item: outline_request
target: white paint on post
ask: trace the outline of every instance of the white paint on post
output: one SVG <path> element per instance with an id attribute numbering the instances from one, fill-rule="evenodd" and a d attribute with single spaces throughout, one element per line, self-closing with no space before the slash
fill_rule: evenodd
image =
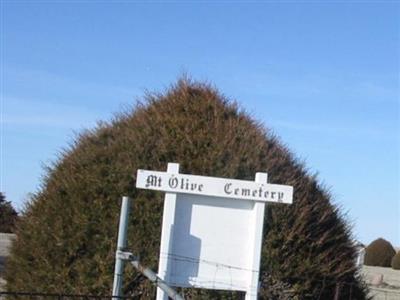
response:
<path id="1" fill-rule="evenodd" d="M 161 237 L 160 252 L 159 260 L 158 277 L 167 282 L 169 282 L 168 266 L 169 260 L 161 253 L 168 253 L 170 250 L 172 242 L 174 221 L 175 215 L 176 200 L 177 196 L 176 193 L 166 193 L 164 202 L 164 206 Z M 167 172 L 173 174 L 179 174 L 179 164 L 175 163 L 168 163 Z M 157 287 L 157 300 L 168 300 L 167 294 L 161 289 Z"/>
<path id="2" fill-rule="evenodd" d="M 364 266 L 365 251 L 365 247 L 361 246 L 357 246 L 357 256 L 356 263 L 357 267 L 362 268 L 363 264 Z"/>
<path id="3" fill-rule="evenodd" d="M 252 218 L 253 224 L 252 237 L 251 235 L 252 241 L 249 243 L 253 245 L 253 249 L 250 249 L 249 254 L 249 264 L 251 269 L 256 271 L 252 272 L 250 278 L 249 286 L 246 292 L 245 300 L 257 300 L 258 291 L 259 285 L 259 272 L 261 256 L 264 219 L 265 203 L 261 202 L 255 202 L 253 210 L 254 217 Z M 255 180 L 257 183 L 266 184 L 268 177 L 267 173 L 256 173 Z"/>

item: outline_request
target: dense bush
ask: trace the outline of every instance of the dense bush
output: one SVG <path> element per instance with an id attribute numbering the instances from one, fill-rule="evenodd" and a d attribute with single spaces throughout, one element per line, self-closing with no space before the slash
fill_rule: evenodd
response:
<path id="1" fill-rule="evenodd" d="M 400 270 L 400 251 L 396 253 L 393 257 L 391 261 L 391 267 L 396 270 Z"/>
<path id="2" fill-rule="evenodd" d="M 271 275 L 263 274 L 261 284 L 262 298 L 273 300 L 301 300 L 300 295 L 296 295 L 295 291 L 291 285 L 283 282 L 276 279 Z"/>
<path id="3" fill-rule="evenodd" d="M 373 266 L 390 267 L 391 265 L 391 261 L 393 257 L 396 253 L 391 243 L 381 238 L 379 238 L 372 242 L 366 249 L 365 253 L 364 264 L 369 266 Z"/>
<path id="4" fill-rule="evenodd" d="M 268 171 L 270 182 L 294 186 L 294 205 L 268 205 L 262 254 L 262 274 L 270 274 L 270 279 L 282 288 L 290 285 L 293 298 L 306 299 L 327 299 L 333 295 L 336 282 L 345 282 L 341 294 L 344 299 L 365 299 L 364 286 L 356 274 L 355 252 L 348 228 L 337 208 L 330 203 L 330 196 L 281 143 L 275 136 L 213 88 L 203 84 L 182 80 L 163 94 L 151 94 L 131 111 L 118 115 L 113 121 L 81 134 L 69 149 L 63 151 L 58 161 L 48 168 L 41 191 L 34 196 L 19 225 L 18 238 L 13 245 L 7 271 L 8 289 L 12 290 L 107 294 L 111 291 L 120 200 L 122 195 L 129 195 L 134 199 L 133 210 L 129 231 L 129 246 L 150 268 L 157 269 L 162 213 L 163 193 L 134 189 L 135 172 L 138 168 L 165 170 L 168 162 L 180 162 L 182 173 L 227 177 L 253 180 L 257 171 Z M 154 296 L 155 288 L 129 267 L 126 274 L 125 295 L 140 294 L 144 300 Z M 224 293 L 195 289 L 184 292 L 191 299 L 224 299 Z M 261 289 L 261 297 L 280 292 Z"/>
<path id="5" fill-rule="evenodd" d="M 12 233 L 14 230 L 15 224 L 17 220 L 18 216 L 17 213 L 9 201 L 6 201 L 4 194 L 0 192 L 0 233 Z"/>

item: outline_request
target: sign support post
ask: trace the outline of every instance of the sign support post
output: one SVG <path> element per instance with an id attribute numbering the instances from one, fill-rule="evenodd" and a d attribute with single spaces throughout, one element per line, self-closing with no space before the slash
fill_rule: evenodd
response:
<path id="1" fill-rule="evenodd" d="M 255 202 L 253 212 L 255 216 L 253 219 L 255 223 L 253 227 L 255 230 L 253 233 L 253 241 L 254 247 L 252 253 L 249 254 L 250 258 L 250 266 L 252 270 L 258 270 L 251 273 L 250 284 L 245 296 L 245 300 L 257 300 L 258 291 L 259 283 L 259 272 L 261 256 L 262 241 L 264 213 L 266 204 L 263 202 Z M 268 177 L 267 173 L 256 173 L 255 180 L 257 183 L 266 184 Z"/>
<path id="2" fill-rule="evenodd" d="M 166 300 L 169 297 L 174 300 L 185 300 L 180 295 L 163 280 L 159 277 L 150 269 L 142 265 L 137 257 L 134 256 L 131 252 L 127 252 L 127 234 L 130 205 L 132 200 L 128 197 L 123 197 L 121 207 L 117 246 L 115 267 L 113 284 L 112 299 L 116 298 L 117 299 L 123 298 L 122 290 L 123 282 L 123 274 L 125 262 L 130 262 L 133 267 L 140 272 L 152 282 L 156 284 L 159 290 L 165 293 Z"/>
<path id="3" fill-rule="evenodd" d="M 166 193 L 164 201 L 163 219 L 162 228 L 163 228 L 161 238 L 160 251 L 159 266 L 158 275 L 163 281 L 164 279 L 167 283 L 169 279 L 168 268 L 168 261 L 164 257 L 165 253 L 169 253 L 171 248 L 172 239 L 170 238 L 173 233 L 173 222 L 175 214 L 176 202 L 176 193 Z M 173 174 L 179 174 L 179 164 L 173 163 L 168 163 L 167 172 Z M 168 296 L 161 288 L 157 288 L 157 293 L 156 300 L 168 300 Z"/>

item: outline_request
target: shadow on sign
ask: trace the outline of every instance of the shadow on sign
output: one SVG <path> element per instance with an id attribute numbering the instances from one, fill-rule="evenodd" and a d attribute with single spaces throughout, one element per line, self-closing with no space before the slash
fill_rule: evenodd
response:
<path id="1" fill-rule="evenodd" d="M 198 277 L 201 246 L 201 239 L 195 236 L 190 233 L 192 218 L 192 214 L 194 203 L 190 201 L 185 201 L 185 199 L 177 199 L 177 208 L 175 212 L 175 222 L 173 225 L 173 236 L 172 251 L 167 254 L 170 262 L 169 266 L 171 271 L 171 279 L 180 277 L 179 283 L 190 286 L 190 279 Z"/>

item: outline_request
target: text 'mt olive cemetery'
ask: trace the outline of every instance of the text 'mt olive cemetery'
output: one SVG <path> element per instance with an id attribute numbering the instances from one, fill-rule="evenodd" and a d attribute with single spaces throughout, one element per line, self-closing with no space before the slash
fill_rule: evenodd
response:
<path id="1" fill-rule="evenodd" d="M 176 193 L 183 193 L 219 197 L 250 200 L 266 202 L 292 203 L 293 187 L 284 185 L 262 183 L 258 183 L 253 181 L 219 178 L 215 177 L 202 176 L 183 174 L 171 174 L 166 172 L 143 170 L 138 170 L 136 186 L 140 188 Z"/>

